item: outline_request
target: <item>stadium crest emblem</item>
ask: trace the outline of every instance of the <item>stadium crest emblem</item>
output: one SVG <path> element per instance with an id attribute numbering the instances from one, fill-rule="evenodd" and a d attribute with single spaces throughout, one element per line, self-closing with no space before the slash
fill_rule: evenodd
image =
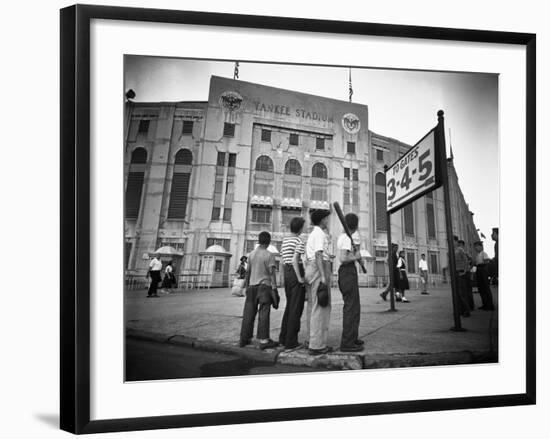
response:
<path id="1" fill-rule="evenodd" d="M 243 100 L 242 96 L 238 93 L 233 91 L 225 91 L 220 97 L 220 102 L 223 107 L 231 111 L 236 111 L 240 109 Z"/>
<path id="2" fill-rule="evenodd" d="M 351 133 L 349 134 L 354 134 L 358 132 L 360 128 L 360 122 L 359 118 L 355 115 L 351 113 L 348 113 L 343 116 L 342 121 L 342 125 L 346 132 Z"/>

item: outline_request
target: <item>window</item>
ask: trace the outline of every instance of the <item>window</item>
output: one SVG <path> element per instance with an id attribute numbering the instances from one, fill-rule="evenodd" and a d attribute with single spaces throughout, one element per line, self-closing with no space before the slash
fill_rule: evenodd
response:
<path id="1" fill-rule="evenodd" d="M 326 187 L 316 186 L 312 186 L 311 193 L 311 199 L 317 201 L 327 201 L 327 189 Z"/>
<path id="2" fill-rule="evenodd" d="M 320 137 L 317 137 L 316 140 L 316 150 L 319 150 L 324 151 L 325 149 L 325 139 Z"/>
<path id="3" fill-rule="evenodd" d="M 287 209 L 282 209 L 282 225 L 286 227 L 287 230 L 290 230 L 290 224 L 291 220 L 295 217 L 300 217 L 301 215 L 301 210 Z"/>
<path id="4" fill-rule="evenodd" d="M 286 162 L 285 167 L 285 174 L 290 175 L 294 175 L 301 176 L 302 171 L 301 166 L 298 160 L 292 159 L 290 159 Z"/>
<path id="5" fill-rule="evenodd" d="M 227 251 L 229 251 L 230 245 L 230 239 L 216 238 L 207 238 L 206 247 L 207 248 L 213 245 L 218 245 L 222 247 Z"/>
<path id="6" fill-rule="evenodd" d="M 353 176 L 352 180 L 354 181 L 358 181 L 358 169 L 353 169 L 352 172 L 352 178 Z"/>
<path id="7" fill-rule="evenodd" d="M 183 123 L 182 130 L 182 134 L 192 134 L 194 122 L 191 120 L 184 120 Z"/>
<path id="8" fill-rule="evenodd" d="M 356 147 L 355 142 L 347 142 L 347 153 L 354 154 L 356 150 L 355 145 Z"/>
<path id="9" fill-rule="evenodd" d="M 259 156 L 256 162 L 256 171 L 269 172 L 273 172 L 273 161 L 267 156 Z"/>
<path id="10" fill-rule="evenodd" d="M 267 196 L 272 196 L 273 192 L 272 185 L 270 181 L 262 180 L 255 180 L 254 182 L 253 191 L 254 195 Z"/>
<path id="11" fill-rule="evenodd" d="M 295 133 L 291 133 L 289 136 L 289 144 L 292 145 L 296 146 L 299 145 L 299 138 L 298 134 Z"/>
<path id="12" fill-rule="evenodd" d="M 376 230 L 379 232 L 383 232 L 387 231 L 387 224 L 386 219 L 387 221 L 386 210 L 386 200 L 385 193 L 377 190 L 376 193 Z"/>
<path id="13" fill-rule="evenodd" d="M 144 119 L 140 120 L 138 128 L 138 133 L 148 133 L 150 122 L 150 120 L 147 120 Z"/>
<path id="14" fill-rule="evenodd" d="M 412 204 L 408 204 L 403 208 L 404 226 L 404 230 L 406 235 L 413 236 L 415 235 L 414 226 L 414 221 L 413 206 Z"/>
<path id="15" fill-rule="evenodd" d="M 223 152 L 218 152 L 217 155 L 217 166 L 225 166 L 225 153 Z"/>
<path id="16" fill-rule="evenodd" d="M 301 185 L 300 183 L 288 182 L 284 182 L 283 189 L 283 196 L 284 198 L 288 198 L 301 199 Z"/>
<path id="17" fill-rule="evenodd" d="M 224 208 L 223 219 L 223 221 L 229 222 L 231 221 L 232 209 L 230 208 Z"/>
<path id="18" fill-rule="evenodd" d="M 431 274 L 438 274 L 438 254 L 436 253 L 431 253 L 429 254 L 430 264 L 429 269 Z"/>
<path id="19" fill-rule="evenodd" d="M 266 142 L 271 142 L 271 132 L 270 130 L 262 129 L 261 132 L 261 141 Z"/>
<path id="20" fill-rule="evenodd" d="M 129 172 L 128 174 L 125 198 L 125 217 L 128 219 L 137 219 L 139 214 L 142 193 L 144 178 L 144 165 L 147 161 L 147 151 L 143 148 L 136 148 L 132 154 Z"/>
<path id="21" fill-rule="evenodd" d="M 314 178 L 318 178 L 327 179 L 328 177 L 327 169 L 325 165 L 321 163 L 315 163 L 312 169 L 312 177 Z"/>
<path id="22" fill-rule="evenodd" d="M 137 148 L 133 151 L 131 159 L 131 164 L 145 164 L 147 161 L 147 151 L 143 148 Z"/>
<path id="23" fill-rule="evenodd" d="M 388 254 L 387 249 L 375 248 L 375 257 L 378 258 L 382 258 L 386 259 Z"/>
<path id="24" fill-rule="evenodd" d="M 380 172 L 375 175 L 375 195 L 376 217 L 376 228 L 377 232 L 382 232 L 387 231 L 386 203 L 385 186 L 385 175 Z"/>
<path id="25" fill-rule="evenodd" d="M 429 202 L 426 205 L 427 222 L 428 230 L 428 237 L 431 238 L 436 239 L 435 218 L 434 207 L 433 203 Z"/>
<path id="26" fill-rule="evenodd" d="M 212 213 L 211 220 L 219 220 L 220 218 L 221 208 L 219 207 L 213 207 Z"/>
<path id="27" fill-rule="evenodd" d="M 191 173 L 189 172 L 176 172 L 173 174 L 168 213 L 168 218 L 177 218 L 181 219 L 185 218 L 188 199 L 189 186 Z"/>
<path id="28" fill-rule="evenodd" d="M 407 271 L 410 273 L 416 273 L 415 253 L 414 250 L 406 250 L 406 257 Z"/>
<path id="29" fill-rule="evenodd" d="M 350 168 L 344 168 L 344 179 L 349 180 L 350 178 Z"/>
<path id="30" fill-rule="evenodd" d="M 235 124 L 226 122 L 225 124 L 224 122 L 223 136 L 226 137 L 234 137 L 235 133 Z"/>
<path id="31" fill-rule="evenodd" d="M 384 161 L 384 151 L 379 149 L 377 149 L 376 152 L 376 160 L 382 162 Z"/>
<path id="32" fill-rule="evenodd" d="M 216 260 L 215 263 L 215 272 L 220 272 L 222 271 L 223 261 L 221 260 Z"/>
<path id="33" fill-rule="evenodd" d="M 228 167 L 230 168 L 234 168 L 236 165 L 236 153 L 229 153 L 228 163 Z"/>
<path id="34" fill-rule="evenodd" d="M 262 223 L 267 224 L 271 222 L 271 209 L 259 208 L 252 208 L 252 217 L 251 222 Z"/>
<path id="35" fill-rule="evenodd" d="M 255 247 L 257 242 L 256 240 L 246 240 L 245 249 L 245 253 L 249 253 L 254 250 Z"/>

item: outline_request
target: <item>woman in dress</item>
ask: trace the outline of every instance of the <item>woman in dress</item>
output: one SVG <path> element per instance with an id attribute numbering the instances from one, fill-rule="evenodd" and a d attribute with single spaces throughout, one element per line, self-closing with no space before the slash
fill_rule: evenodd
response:
<path id="1" fill-rule="evenodd" d="M 170 294 L 172 293 L 172 289 L 175 284 L 175 276 L 173 273 L 172 261 L 168 261 L 166 266 L 164 270 L 164 276 L 162 284 L 163 293 Z"/>
<path id="2" fill-rule="evenodd" d="M 397 268 L 399 272 L 399 277 L 397 283 L 397 287 L 398 291 L 396 295 L 397 296 L 396 300 L 403 302 L 409 302 L 405 295 L 405 291 L 409 289 L 409 285 L 406 268 L 405 257 L 405 252 L 400 250 L 397 264 Z"/>

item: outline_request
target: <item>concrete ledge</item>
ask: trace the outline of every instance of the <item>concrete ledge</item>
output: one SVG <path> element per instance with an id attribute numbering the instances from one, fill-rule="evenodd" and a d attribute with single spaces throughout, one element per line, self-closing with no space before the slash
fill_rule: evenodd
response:
<path id="1" fill-rule="evenodd" d="M 161 343 L 168 343 L 206 351 L 224 353 L 258 363 L 269 364 L 277 364 L 336 370 L 350 370 L 429 366 L 489 363 L 498 361 L 498 354 L 494 352 L 472 352 L 468 351 L 456 352 L 421 353 L 375 354 L 371 354 L 367 352 L 351 353 L 345 353 L 337 351 L 321 355 L 310 355 L 307 349 L 300 349 L 286 352 L 283 348 L 260 350 L 257 342 L 245 347 L 240 347 L 236 344 L 224 343 L 211 340 L 201 340 L 183 335 L 171 335 L 134 329 L 126 329 L 126 336 L 131 338 Z"/>
<path id="2" fill-rule="evenodd" d="M 158 333 L 147 331 L 136 329 L 126 328 L 126 337 L 142 340 L 163 343 L 167 342 L 171 336 L 167 334 L 162 333 Z"/>
<path id="3" fill-rule="evenodd" d="M 307 350 L 298 350 L 300 351 L 282 352 L 280 353 L 277 359 L 277 363 L 286 365 L 301 366 L 305 366 L 315 368 L 321 368 L 341 370 L 357 370 L 363 368 L 363 360 L 361 354 L 352 354 L 335 352 L 319 355 L 310 355 Z"/>

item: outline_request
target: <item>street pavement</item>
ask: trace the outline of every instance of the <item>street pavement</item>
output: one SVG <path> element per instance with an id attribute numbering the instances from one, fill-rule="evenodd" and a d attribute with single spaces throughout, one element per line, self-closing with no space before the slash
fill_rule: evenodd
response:
<path id="1" fill-rule="evenodd" d="M 360 288 L 361 308 L 360 338 L 365 342 L 364 350 L 357 353 L 343 353 L 338 351 L 342 327 L 342 298 L 338 288 L 332 288 L 332 310 L 328 344 L 334 348 L 334 352 L 318 356 L 310 356 L 305 348 L 286 352 L 283 348 L 260 350 L 257 343 L 242 349 L 238 345 L 244 298 L 232 296 L 230 289 L 174 290 L 172 294 L 162 294 L 157 298 L 147 298 L 145 290 L 127 291 L 125 295 L 125 321 L 128 338 L 175 344 L 205 351 L 226 353 L 250 360 L 278 364 L 333 369 L 383 368 L 477 363 L 498 361 L 498 292 L 493 286 L 493 294 L 497 307 L 497 311 L 484 311 L 476 309 L 469 318 L 461 318 L 464 333 L 450 330 L 454 325 L 450 286 L 442 285 L 430 290 L 430 295 L 421 295 L 419 290 L 412 290 L 406 293 L 410 303 L 396 303 L 397 312 L 389 312 L 390 302 L 381 300 L 379 288 Z M 285 305 L 284 288 L 279 288 L 281 302 L 278 310 L 271 309 L 271 338 L 277 341 Z M 474 293 L 476 308 L 481 305 L 479 294 Z M 305 321 L 303 316 L 301 328 L 305 328 Z M 303 341 L 304 337 L 301 333 L 298 340 Z"/>

